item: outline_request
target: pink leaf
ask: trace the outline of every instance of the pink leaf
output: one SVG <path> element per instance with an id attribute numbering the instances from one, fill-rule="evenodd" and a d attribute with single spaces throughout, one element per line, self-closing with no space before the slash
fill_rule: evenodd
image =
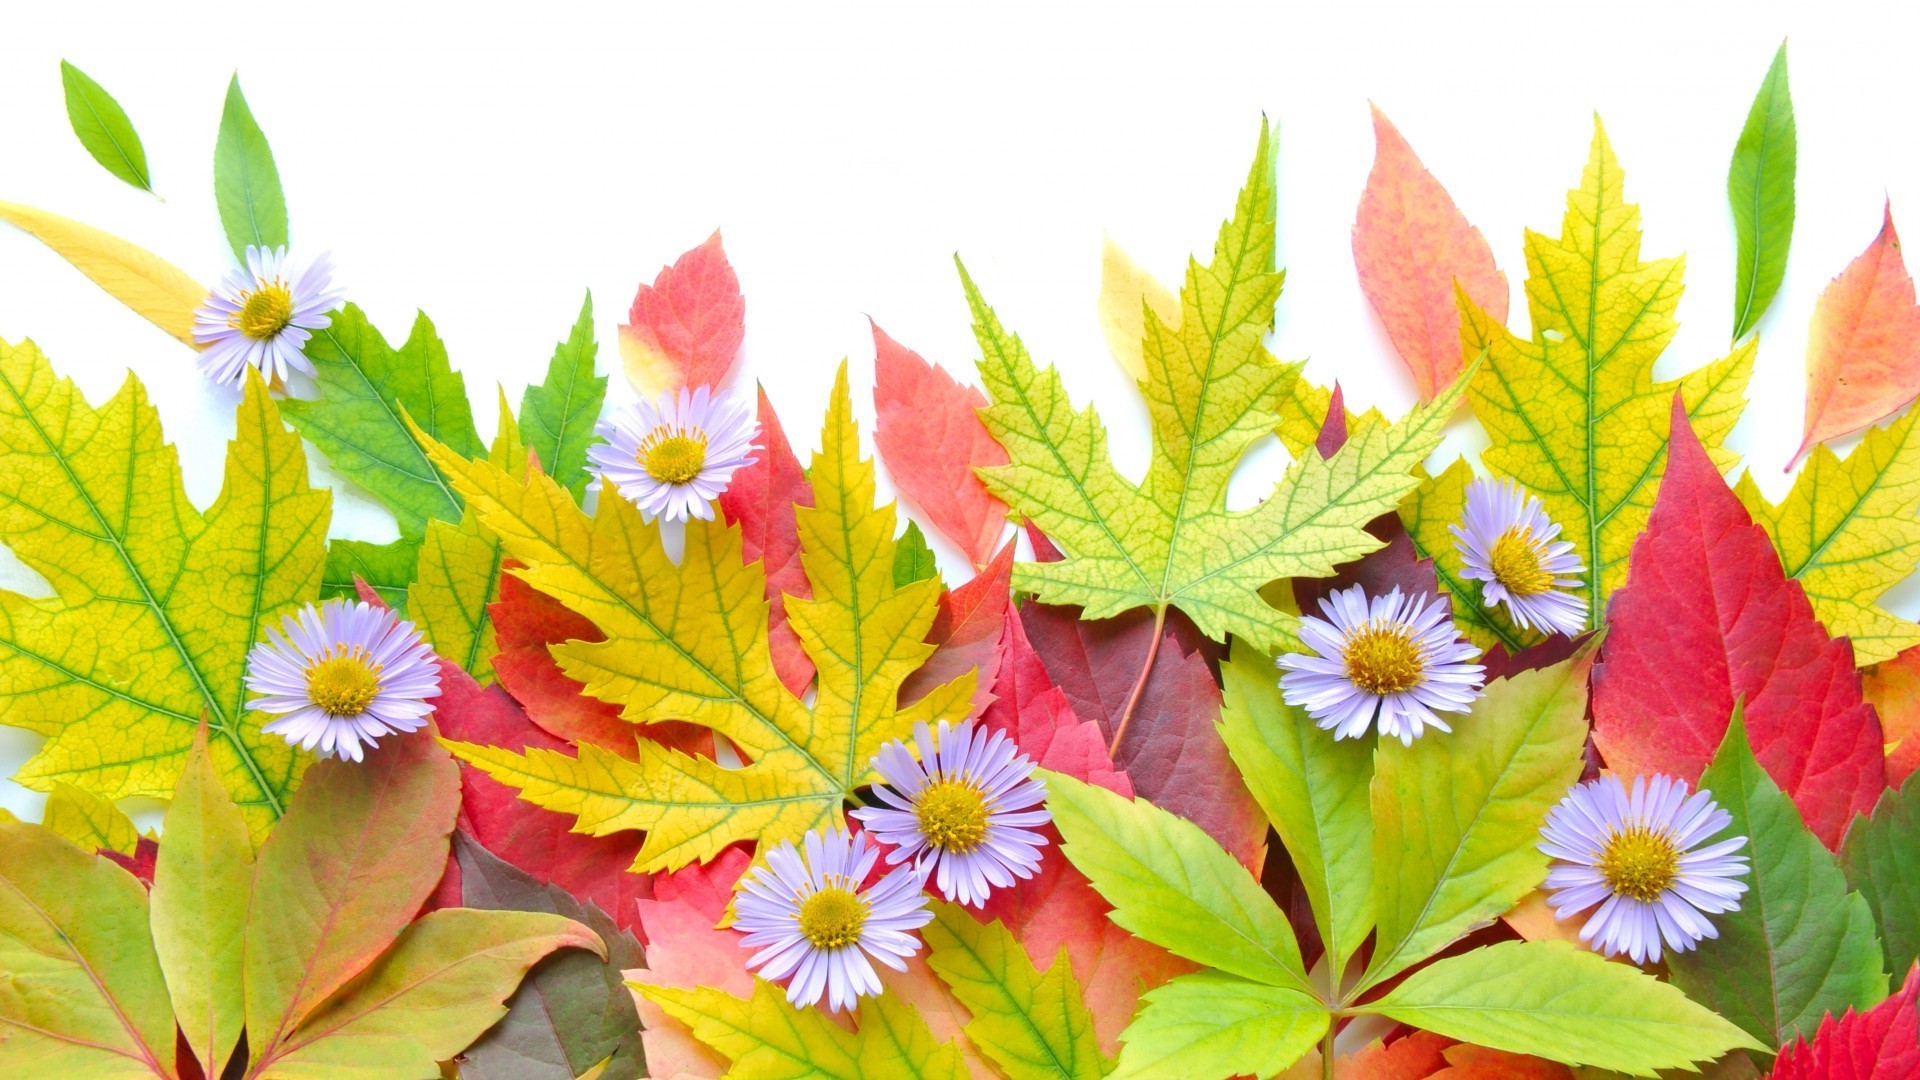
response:
<path id="1" fill-rule="evenodd" d="M 795 506 L 813 506 L 811 487 L 763 388 L 758 394 L 761 451 L 754 462 L 736 472 L 719 501 L 724 520 L 742 529 L 743 560 L 763 562 L 770 609 L 770 642 L 776 674 L 791 691 L 800 695 L 811 681 L 815 670 L 786 616 L 785 596 L 810 597 L 810 585 L 801 564 Z"/>
<path id="2" fill-rule="evenodd" d="M 926 642 L 938 646 L 932 656 L 903 683 L 898 697 L 904 705 L 917 701 L 932 689 L 975 669 L 979 673 L 971 714 L 976 716 L 991 703 L 1002 654 L 1000 645 L 1007 620 L 1014 545 L 1009 541 L 986 567 L 966 583 L 942 594 L 935 619 L 926 636 Z"/>
<path id="3" fill-rule="evenodd" d="M 619 326 L 619 343 L 630 383 L 643 395 L 653 397 L 700 385 L 717 386 L 731 368 L 744 336 L 744 301 L 734 272 L 724 254 L 718 230 L 706 242 L 682 255 L 672 266 L 662 269 L 652 286 L 641 284 L 630 309 L 628 323 Z"/>

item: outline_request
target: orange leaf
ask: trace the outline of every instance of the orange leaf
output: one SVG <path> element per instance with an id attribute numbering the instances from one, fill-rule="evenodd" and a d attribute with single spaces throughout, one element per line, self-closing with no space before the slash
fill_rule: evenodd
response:
<path id="1" fill-rule="evenodd" d="M 1463 363 L 1459 316 L 1454 290 L 1455 281 L 1496 322 L 1504 323 L 1508 312 L 1509 286 L 1481 232 L 1471 225 L 1378 107 L 1372 110 L 1376 139 L 1376 158 L 1361 199 L 1351 241 L 1361 284 L 1399 354 L 1413 373 L 1422 400 L 1429 400 L 1458 376 Z"/>
<path id="2" fill-rule="evenodd" d="M 1904 265 L 1889 203 L 1879 236 L 1820 295 L 1810 327 L 1807 362 L 1808 382 L 1805 436 L 1794 461 L 1815 444 L 1864 428 L 1889 416 L 1914 399 L 1916 385 L 1920 385 L 1920 306 L 1916 306 L 1914 283 Z"/>
<path id="3" fill-rule="evenodd" d="M 1444 1055 L 1449 1067 L 1431 1074 L 1431 1080 L 1575 1080 L 1575 1073 L 1565 1065 L 1531 1056 L 1466 1044 L 1457 1044 L 1445 1049 Z"/>
<path id="4" fill-rule="evenodd" d="M 731 368 L 744 336 L 744 303 L 736 276 L 724 254 L 718 230 L 706 242 L 682 255 L 673 265 L 662 270 L 651 287 L 642 283 L 631 306 L 628 323 L 619 326 L 619 343 L 629 381 L 642 395 L 654 397 L 686 387 L 717 386 Z"/>
<path id="5" fill-rule="evenodd" d="M 1862 673 L 1862 692 L 1878 711 L 1887 748 L 1886 770 L 1889 785 L 1898 789 L 1920 766 L 1920 645 L 1905 650 L 1892 659 L 1868 669 Z"/>

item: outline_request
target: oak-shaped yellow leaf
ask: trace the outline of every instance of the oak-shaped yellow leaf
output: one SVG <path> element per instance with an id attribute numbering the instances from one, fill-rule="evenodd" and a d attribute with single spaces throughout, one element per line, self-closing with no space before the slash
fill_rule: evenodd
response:
<path id="1" fill-rule="evenodd" d="M 862 1003 L 854 1031 L 847 1030 L 816 1009 L 797 1009 L 784 1000 L 780 991 L 764 980 L 755 979 L 751 998 L 741 999 L 711 986 L 687 989 L 629 983 L 632 988 L 691 1029 L 695 1037 L 732 1063 L 727 1075 L 738 1079 L 816 1077 L 825 1080 L 897 1080 L 908 1076 L 924 1080 L 967 1080 L 969 1073 L 956 1044 L 937 1042 L 924 1019 L 890 992 Z"/>
<path id="2" fill-rule="evenodd" d="M 629 829 L 648 833 L 634 868 L 648 872 L 705 860 L 738 840 L 777 841 L 842 821 L 844 799 L 871 778 L 871 759 L 885 741 L 908 734 L 916 720 L 963 719 L 976 681 L 970 671 L 903 710 L 897 704 L 899 688 L 933 650 L 922 640 L 936 613 L 939 584 L 934 578 L 897 586 L 893 577 L 895 509 L 875 506 L 874 465 L 860 458 L 843 364 L 811 471 L 814 507 L 798 509 L 798 526 L 811 599 L 788 598 L 788 618 L 820 674 L 811 707 L 782 685 L 771 663 L 763 567 L 743 562 L 740 530 L 719 521 L 690 521 L 679 565 L 668 559 L 657 527 L 609 488 L 590 519 L 565 489 L 537 472 L 522 480 L 490 462 L 471 460 L 431 443 L 432 459 L 522 568 L 512 572 L 598 626 L 607 640 L 558 644 L 551 649 L 562 669 L 592 696 L 621 705 L 623 717 L 637 724 L 680 719 L 709 727 L 736 747 L 748 764 L 734 769 L 641 740 L 636 761 L 587 745 L 577 757 L 537 750 L 525 755 L 486 746 L 450 744 L 455 753 L 536 804 L 579 817 L 579 830 L 598 835 Z"/>
<path id="3" fill-rule="evenodd" d="M 157 414 L 133 377 L 104 408 L 91 407 L 70 381 L 57 377 L 33 344 L 0 345 L 0 540 L 52 584 L 56 597 L 36 600 L 0 591 L 0 722 L 48 736 L 15 779 L 41 791 L 62 780 L 106 799 L 170 795 L 204 715 L 210 727 L 213 764 L 257 835 L 279 816 L 309 757 L 260 729 L 261 716 L 246 712 L 245 657 L 267 624 L 318 595 L 330 503 L 328 492 L 308 488 L 305 454 L 257 378 L 251 378 L 240 405 L 220 496 L 204 514 L 186 500 L 175 450 L 163 441 Z"/>
<path id="4" fill-rule="evenodd" d="M 1645 526 L 1664 467 L 1673 393 L 1681 393 L 1694 429 L 1712 452 L 1738 420 L 1754 356 L 1754 342 L 1669 384 L 1653 382 L 1653 366 L 1678 327 L 1674 315 L 1682 290 L 1683 258 L 1641 261 L 1639 209 L 1622 198 L 1624 176 L 1598 119 L 1580 188 L 1570 192 L 1560 239 L 1526 231 L 1527 293 L 1533 339 L 1515 337 L 1463 294 L 1457 296 L 1463 313 L 1462 336 L 1469 353 L 1486 349 L 1486 360 L 1472 383 L 1470 401 L 1492 443 L 1480 459 L 1493 473 L 1511 477 L 1537 495 L 1585 563 L 1590 625 L 1597 627 L 1605 616 L 1607 596 L 1625 580 L 1630 547 Z"/>
<path id="5" fill-rule="evenodd" d="M 1293 619 L 1261 599 L 1258 589 L 1279 578 L 1321 575 L 1380 546 L 1362 526 L 1394 508 L 1415 483 L 1411 472 L 1433 449 L 1461 393 L 1457 387 L 1395 426 L 1355 433 L 1332 458 L 1302 454 L 1270 497 L 1250 510 L 1230 511 L 1225 504 L 1228 480 L 1251 445 L 1281 424 L 1278 404 L 1298 377 L 1298 365 L 1281 365 L 1263 347 L 1283 278 L 1274 268 L 1275 210 L 1270 139 L 1263 125 L 1257 153 L 1233 216 L 1221 228 L 1210 267 L 1189 262 L 1177 326 L 1170 326 L 1149 304 L 1143 305 L 1145 381 L 1154 450 L 1145 481 L 1136 486 L 1117 471 L 1107 453 L 1105 429 L 1092 410 L 1075 410 L 1056 370 L 1038 370 L 1018 337 L 1006 331 L 962 269 L 983 355 L 978 367 L 993 402 L 981 417 L 1012 458 L 1010 465 L 979 470 L 990 490 L 1040 527 L 1065 553 L 1063 561 L 1017 564 L 1014 586 L 1049 603 L 1080 605 L 1087 619 L 1105 618 L 1136 607 L 1178 608 L 1216 641 L 1231 632 L 1270 652 L 1290 643 Z"/>
<path id="6" fill-rule="evenodd" d="M 1772 538 L 1787 575 L 1801 582 L 1817 616 L 1831 634 L 1850 638 L 1857 666 L 1885 662 L 1920 640 L 1920 625 L 1894 615 L 1875 603 L 1883 592 L 1909 575 L 1920 560 L 1920 435 L 1914 429 L 1920 411 L 1911 410 L 1887 426 L 1869 430 L 1857 448 L 1844 461 L 1824 444 L 1815 446 L 1787 496 L 1776 506 L 1768 503 L 1748 474 L 1734 488 L 1744 505 Z"/>

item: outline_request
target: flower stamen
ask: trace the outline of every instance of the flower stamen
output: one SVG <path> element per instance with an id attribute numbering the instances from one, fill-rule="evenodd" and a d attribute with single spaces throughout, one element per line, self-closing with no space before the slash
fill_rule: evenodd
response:
<path id="1" fill-rule="evenodd" d="M 842 948 L 857 943 L 868 914 L 868 903 L 854 892 L 838 886 L 829 886 L 813 893 L 801 902 L 797 917 L 798 930 L 816 947 L 823 949 Z"/>
<path id="2" fill-rule="evenodd" d="M 280 333 L 292 321 L 294 310 L 293 298 L 289 286 L 283 281 L 277 279 L 271 282 L 260 282 L 258 288 L 242 294 L 243 301 L 239 311 L 230 318 L 229 325 L 255 341 L 269 339 Z"/>
<path id="3" fill-rule="evenodd" d="M 1401 625 L 1375 621 L 1366 625 L 1348 637 L 1343 657 L 1347 675 L 1354 686 L 1368 693 L 1381 696 L 1403 693 L 1420 686 L 1425 679 L 1426 658 L 1421 647 Z"/>
<path id="4" fill-rule="evenodd" d="M 1488 560 L 1493 578 L 1515 596 L 1524 597 L 1542 594 L 1553 588 L 1554 577 L 1542 564 L 1536 545 L 1529 530 L 1517 525 L 1504 530 L 1493 545 Z"/>
<path id="5" fill-rule="evenodd" d="M 379 677 L 384 667 L 372 661 L 370 652 L 363 646 L 336 645 L 307 667 L 305 673 L 308 699 L 331 717 L 354 716 L 364 712 L 378 696 L 381 686 Z"/>
<path id="6" fill-rule="evenodd" d="M 654 479 L 665 484 L 686 484 L 697 478 L 705 465 L 708 442 L 705 432 L 691 428 L 671 428 L 664 425 L 655 429 L 641 442 L 635 455 L 636 462 Z"/>
<path id="7" fill-rule="evenodd" d="M 922 833 L 932 846 L 964 855 L 976 848 L 986 839 L 990 813 L 985 798 L 979 787 L 966 780 L 941 779 L 929 783 L 915 798 L 914 811 Z"/>
<path id="8" fill-rule="evenodd" d="M 1678 877 L 1680 853 L 1669 832 L 1637 825 L 1613 833 L 1606 840 L 1597 860 L 1597 869 L 1613 892 L 1647 903 L 1654 902 Z"/>

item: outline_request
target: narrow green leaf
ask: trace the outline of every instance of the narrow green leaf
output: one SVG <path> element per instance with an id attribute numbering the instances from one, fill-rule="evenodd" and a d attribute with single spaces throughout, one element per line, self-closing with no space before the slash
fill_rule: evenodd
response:
<path id="1" fill-rule="evenodd" d="M 995 1063 L 1009 1080 L 1098 1080 L 1108 1069 L 1094 1033 L 1093 1020 L 1063 949 L 1043 975 L 1022 946 L 998 920 L 983 924 L 957 905 L 935 903 L 935 920 L 921 931 L 929 949 L 928 964 L 974 1016 L 964 1029 L 973 1044 Z"/>
<path id="2" fill-rule="evenodd" d="M 385 545 L 344 538 L 329 539 L 322 588 L 323 598 L 357 599 L 356 577 L 365 582 L 394 610 L 404 616 L 407 612 L 408 589 L 416 575 L 422 540 L 403 537 Z"/>
<path id="3" fill-rule="evenodd" d="M 1783 280 L 1795 216 L 1796 126 L 1789 89 L 1786 44 L 1783 40 L 1756 95 L 1734 151 L 1728 178 L 1728 195 L 1738 236 L 1733 340 L 1737 342 L 1754 327 L 1775 296 Z"/>
<path id="4" fill-rule="evenodd" d="M 1212 971 L 1180 976 L 1144 995 L 1142 1007 L 1122 1034 L 1123 1047 L 1111 1080 L 1221 1080 L 1238 1075 L 1274 1076 L 1295 1063 L 1325 1034 L 1331 1015 L 1320 1001 L 1297 990 L 1257 983 Z"/>
<path id="5" fill-rule="evenodd" d="M 1686 1069 L 1737 1048 L 1763 1049 L 1749 1034 L 1694 1002 L 1677 989 L 1633 967 L 1557 941 L 1504 942 L 1442 959 L 1414 973 L 1379 1000 L 1359 1007 L 1360 1011 L 1378 1014 L 1458 1040 L 1575 1065 L 1587 1065 L 1651 1077 L 1656 1069 Z"/>
<path id="6" fill-rule="evenodd" d="M 1304 710 L 1285 703 L 1278 685 L 1278 672 L 1270 658 L 1236 638 L 1229 662 L 1221 667 L 1224 687 L 1220 732 L 1247 785 L 1279 835 L 1302 882 L 1334 970 L 1342 971 L 1372 927 L 1373 827 L 1368 793 L 1373 771 L 1372 749 L 1364 740 L 1337 740 L 1318 728 Z"/>
<path id="7" fill-rule="evenodd" d="M 128 116 L 114 98 L 93 79 L 63 59 L 61 69 L 66 110 L 73 130 L 91 157 L 114 176 L 131 185 L 152 192 L 151 178 L 143 145 Z"/>
<path id="8" fill-rule="evenodd" d="M 917 523 L 910 520 L 896 546 L 893 568 L 893 575 L 896 587 L 904 587 L 916 582 L 937 577 L 938 571 L 933 553 Z"/>
<path id="9" fill-rule="evenodd" d="M 1882 795 L 1869 818 L 1856 819 L 1848 833 L 1840 856 L 1850 885 L 1865 898 L 1874 914 L 1891 972 L 1906 972 L 1920 957 L 1920 778 L 1917 772 L 1896 791 L 1889 790 Z"/>
<path id="10" fill-rule="evenodd" d="M 1696 951 L 1671 955 L 1667 963 L 1674 984 L 1776 1049 L 1801 1036 L 1812 1038 L 1824 1014 L 1871 1007 L 1888 995 L 1888 980 L 1868 901 L 1851 891 L 1833 854 L 1806 828 L 1795 806 L 1755 761 L 1740 712 L 1736 708 L 1720 749 L 1698 783 L 1732 816 L 1725 836 L 1747 836 L 1754 870 L 1739 910 L 1714 918 L 1719 937 L 1701 942 Z"/>
<path id="11" fill-rule="evenodd" d="M 214 174 L 216 200 L 222 224 L 237 259 L 244 261 L 248 245 L 271 249 L 288 244 L 288 217 L 282 187 L 269 144 L 245 100 L 236 74 L 231 80 L 226 97 L 215 151 Z"/>
<path id="12" fill-rule="evenodd" d="M 1545 878 L 1548 860 L 1535 846 L 1543 818 L 1580 774 L 1586 737 L 1586 688 L 1591 652 L 1548 668 L 1525 672 L 1491 683 L 1468 717 L 1454 721 L 1454 732 L 1430 732 L 1409 747 L 1389 738 L 1378 742 L 1372 787 L 1377 945 L 1363 984 L 1372 986 L 1432 955 L 1462 935 L 1506 912 Z"/>
<path id="13" fill-rule="evenodd" d="M 1048 772 L 1049 805 L 1064 842 L 1062 851 L 1115 910 L 1109 916 L 1121 928 L 1195 962 L 1262 983 L 1315 992 L 1307 978 L 1297 941 L 1285 916 L 1246 869 L 1196 825 L 1142 800 L 1132 800 L 1061 774 Z"/>
<path id="14" fill-rule="evenodd" d="M 570 337 L 556 346 L 543 383 L 526 387 L 520 408 L 520 422 L 527 447 L 537 455 L 541 469 L 580 499 L 587 482 L 586 455 L 605 396 L 607 376 L 595 376 L 596 341 L 594 337 L 592 296 L 588 293 Z"/>

